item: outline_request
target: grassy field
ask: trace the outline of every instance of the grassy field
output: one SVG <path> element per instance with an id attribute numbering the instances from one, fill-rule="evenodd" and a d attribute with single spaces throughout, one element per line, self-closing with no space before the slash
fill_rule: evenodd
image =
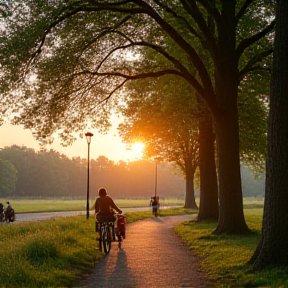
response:
<path id="1" fill-rule="evenodd" d="M 3 288 L 51 288 L 72 287 L 82 277 L 91 270 L 104 255 L 97 249 L 98 245 L 96 241 L 95 222 L 93 218 L 86 220 L 85 216 L 74 216 L 72 217 L 66 217 L 54 218 L 49 220 L 34 222 L 22 222 L 4 225 L 0 225 L 1 236 L 0 239 L 0 257 L 1 261 L 0 278 L 0 287 Z M 142 212 L 130 212 L 126 213 L 128 223 L 146 218 L 151 217 L 151 211 L 144 211 Z M 181 208 L 175 208 L 162 210 L 161 215 L 168 215 L 194 213 L 190 211 Z"/>
<path id="2" fill-rule="evenodd" d="M 1 236 L 0 241 L 1 268 L 0 273 L 0 288 L 44 287 L 51 288 L 72 287 L 83 275 L 91 270 L 104 255 L 97 250 L 97 244 L 95 240 L 94 219 L 86 220 L 85 215 L 59 218 L 37 222 L 25 222 L 8 225 L 0 225 Z M 201 269 L 206 272 L 209 277 L 217 282 L 219 287 L 288 287 L 288 271 L 286 267 L 259 272 L 250 271 L 246 264 L 255 250 L 261 231 L 263 200 L 245 199 L 244 204 L 244 211 L 247 224 L 254 233 L 250 235 L 243 236 L 213 235 L 212 231 L 216 228 L 216 223 L 204 223 L 200 224 L 194 221 L 182 223 L 176 226 L 175 230 L 187 244 L 189 248 L 201 258 Z M 40 200 L 41 207 L 37 207 L 38 199 L 36 200 L 19 200 L 19 206 L 11 200 L 12 205 L 21 211 L 21 206 L 30 208 L 26 211 L 56 210 L 48 207 L 71 207 L 74 201 L 78 201 L 75 206 L 81 204 L 83 209 L 84 200 Z M 128 223 L 152 216 L 150 210 L 142 212 L 127 212 L 127 219 Z M 182 208 L 161 210 L 161 218 L 166 215 L 196 213 Z M 120 207 L 134 207 L 138 205 L 148 206 L 146 200 L 129 201 L 124 199 L 123 204 L 117 203 Z"/>
<path id="3" fill-rule="evenodd" d="M 195 221 L 188 222 L 177 225 L 175 229 L 176 231 L 186 243 L 190 250 L 197 254 L 202 259 L 201 268 L 209 277 L 217 282 L 219 287 L 260 287 L 264 288 L 271 287 L 284 288 L 288 287 L 288 267 L 274 269 L 270 269 L 266 271 L 256 272 L 251 271 L 250 267 L 246 265 L 256 248 L 260 236 L 263 210 L 263 200 L 253 200 L 249 199 L 244 201 L 244 211 L 247 224 L 253 232 L 251 235 L 241 235 L 234 236 L 228 235 L 213 235 L 212 233 L 218 224 L 204 223 L 200 224 Z"/>
<path id="4" fill-rule="evenodd" d="M 27 212 L 39 212 L 70 211 L 84 211 L 86 208 L 86 199 L 52 198 L 48 198 L 46 199 L 42 198 L 34 199 L 24 198 L 10 199 L 0 198 L 0 202 L 4 204 L 9 200 L 16 213 Z M 145 199 L 115 199 L 115 203 L 120 207 L 124 208 L 135 207 L 142 207 L 149 206 L 150 200 L 149 198 Z M 168 198 L 164 200 L 160 200 L 160 205 L 184 205 L 184 201 L 174 198 Z M 90 200 L 89 206 L 93 209 L 94 200 Z"/>

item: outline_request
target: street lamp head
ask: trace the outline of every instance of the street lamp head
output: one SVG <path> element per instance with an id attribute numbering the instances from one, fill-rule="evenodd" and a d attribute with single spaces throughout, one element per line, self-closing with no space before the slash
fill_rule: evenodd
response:
<path id="1" fill-rule="evenodd" d="M 90 132 L 86 132 L 88 133 L 85 133 L 86 139 L 88 144 L 92 143 L 91 142 L 91 138 L 94 134 Z"/>

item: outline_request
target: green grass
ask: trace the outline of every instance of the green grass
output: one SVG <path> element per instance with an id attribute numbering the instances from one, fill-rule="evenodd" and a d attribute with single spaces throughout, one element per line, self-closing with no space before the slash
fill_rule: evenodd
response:
<path id="1" fill-rule="evenodd" d="M 270 269 L 266 271 L 256 272 L 251 271 L 250 267 L 246 265 L 255 250 L 260 236 L 263 208 L 255 208 L 247 209 L 247 207 L 244 211 L 247 224 L 253 233 L 249 235 L 236 236 L 226 235 L 213 235 L 212 232 L 216 227 L 216 223 L 198 223 L 195 221 L 191 221 L 180 224 L 175 227 L 176 231 L 186 243 L 190 250 L 197 254 L 201 259 L 201 269 L 213 280 L 217 282 L 218 287 L 284 287 L 288 287 L 288 268 L 286 267 L 275 269 Z M 250 205 L 246 204 L 250 207 L 255 207 L 255 203 Z"/>
<path id="2" fill-rule="evenodd" d="M 0 288 L 36 288 L 50 288 L 73 287 L 74 284 L 93 268 L 104 255 L 98 249 L 98 244 L 95 239 L 96 238 L 95 227 L 95 220 L 92 216 L 87 221 L 85 216 L 74 216 L 70 217 L 61 217 L 43 221 L 33 222 L 22 222 L 4 225 L 0 225 L 1 236 L 0 239 L 0 257 L 1 261 L 0 278 Z M 149 217 L 151 217 L 151 211 L 144 211 L 142 212 L 127 212 L 127 223 L 129 223 Z M 168 209 L 161 210 L 161 215 L 171 215 L 192 213 L 196 212 L 181 208 Z"/>
<path id="3" fill-rule="evenodd" d="M 33 199 L 25 198 L 9 199 L 1 198 L 0 201 L 4 204 L 9 201 L 17 213 L 26 212 L 38 212 L 71 211 L 84 211 L 86 208 L 86 199 L 80 199 L 58 198 L 45 198 Z M 115 199 L 115 203 L 122 208 L 137 207 L 142 207 L 149 206 L 150 200 L 149 198 L 145 199 Z M 168 198 L 164 200 L 160 200 L 160 205 L 183 205 L 185 203 L 181 200 L 174 198 Z M 94 200 L 90 199 L 90 206 L 92 210 L 93 208 Z"/>
<path id="4" fill-rule="evenodd" d="M 47 221 L 14 223 L 10 225 L 0 225 L 0 252 L 1 258 L 0 281 L 0 288 L 22 288 L 39 287 L 48 288 L 72 287 L 82 276 L 90 271 L 104 255 L 97 248 L 96 235 L 94 231 L 95 220 L 92 216 L 87 222 L 85 216 L 58 217 Z M 221 287 L 274 287 L 280 288 L 288 287 L 288 271 L 286 267 L 259 272 L 253 272 L 245 265 L 255 250 L 261 231 L 263 199 L 244 199 L 244 210 L 246 221 L 253 234 L 240 236 L 220 235 L 222 236 L 213 235 L 212 231 L 216 228 L 216 223 L 199 223 L 191 221 L 180 224 L 175 227 L 176 232 L 183 238 L 189 248 L 201 258 L 201 269 Z M 85 209 L 85 200 L 50 199 L 22 200 L 12 199 L 11 203 L 15 207 L 29 211 L 57 211 L 56 206 L 61 211 L 65 205 L 70 211 L 72 206 L 77 207 L 81 206 L 81 210 Z M 127 224 L 151 216 L 151 210 L 136 212 L 127 212 Z M 182 208 L 160 209 L 160 216 L 193 213 L 197 212 Z M 116 202 L 121 207 L 147 206 L 147 200 L 120 200 L 124 202 Z"/>
<path id="5" fill-rule="evenodd" d="M 181 215 L 198 213 L 198 211 L 189 209 L 186 209 L 182 207 L 182 208 L 162 209 L 160 209 L 159 217 L 178 215 Z M 133 222 L 147 218 L 150 218 L 152 213 L 150 209 L 149 211 L 145 211 L 129 212 L 126 213 L 127 217 L 127 223 L 129 223 Z"/>
<path id="6" fill-rule="evenodd" d="M 57 218 L 45 221 L 20 223 L 0 226 L 1 233 L 0 244 L 1 265 L 0 274 L 0 283 L 1 288 L 32 287 L 67 287 L 88 269 L 90 269 L 102 258 L 102 254 L 96 250 L 95 234 L 93 233 L 94 225 L 94 221 L 88 221 L 82 216 L 73 216 L 75 217 Z"/>

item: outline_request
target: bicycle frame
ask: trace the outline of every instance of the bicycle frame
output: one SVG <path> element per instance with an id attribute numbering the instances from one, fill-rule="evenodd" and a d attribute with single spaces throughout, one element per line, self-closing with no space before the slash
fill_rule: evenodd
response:
<path id="1" fill-rule="evenodd" d="M 106 254 L 110 252 L 112 239 L 115 241 L 114 224 L 113 222 L 106 221 L 104 222 L 99 222 L 100 224 L 99 231 L 98 231 L 100 235 L 99 240 L 99 250 L 104 252 Z M 96 230 L 97 232 L 97 227 Z M 103 246 L 103 250 L 102 249 Z"/>
<path id="2" fill-rule="evenodd" d="M 125 240 L 125 218 L 126 216 L 122 214 L 114 214 L 117 218 L 117 227 L 115 232 L 114 226 L 114 222 L 108 221 L 101 221 L 101 222 L 96 220 L 95 227 L 95 231 L 100 233 L 99 234 L 99 239 L 97 239 L 99 242 L 99 250 L 104 252 L 106 254 L 110 252 L 111 248 L 111 243 L 116 241 L 116 235 L 119 249 L 121 249 L 121 245 L 124 238 Z"/>

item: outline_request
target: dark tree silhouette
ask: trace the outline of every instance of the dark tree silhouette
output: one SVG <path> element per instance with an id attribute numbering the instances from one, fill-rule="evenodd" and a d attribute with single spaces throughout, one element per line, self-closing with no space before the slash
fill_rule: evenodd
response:
<path id="1" fill-rule="evenodd" d="M 266 166 L 266 184 L 263 223 L 261 237 L 256 250 L 250 261 L 254 268 L 261 269 L 275 266 L 288 265 L 288 201 L 288 113 L 288 83 L 287 79 L 288 75 L 288 2 L 285 0 L 277 0 L 275 38 L 273 68 L 271 82 L 270 104 L 268 138 L 268 148 Z"/>

